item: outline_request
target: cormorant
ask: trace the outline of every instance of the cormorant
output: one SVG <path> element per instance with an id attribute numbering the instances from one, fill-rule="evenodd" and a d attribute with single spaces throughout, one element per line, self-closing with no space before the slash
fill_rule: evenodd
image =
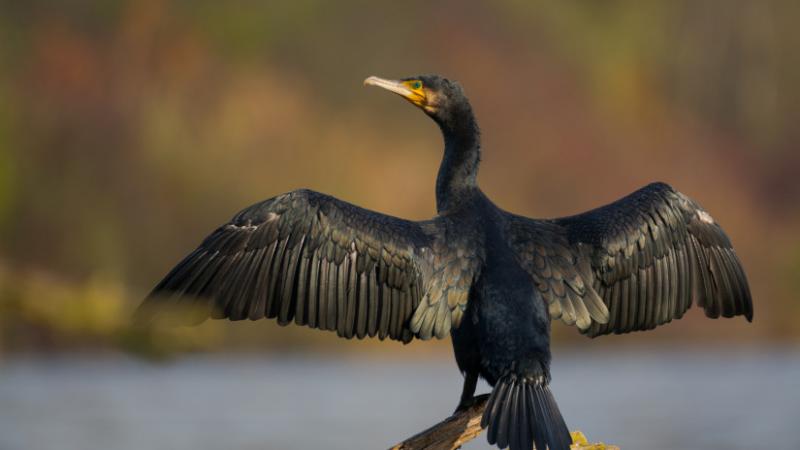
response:
<path id="1" fill-rule="evenodd" d="M 681 317 L 694 301 L 711 317 L 753 316 L 751 297 L 744 270 L 726 235 L 714 219 L 693 200 L 663 183 L 653 183 L 611 204 L 575 216 L 541 221 L 502 211 L 480 189 L 476 180 L 480 159 L 480 134 L 473 111 L 459 83 L 432 74 L 393 81 L 371 76 L 364 83 L 392 91 L 421 109 L 439 125 L 444 138 L 444 154 L 436 182 L 437 216 L 430 220 L 415 222 L 376 213 L 311 190 L 296 190 L 250 206 L 213 232 L 156 286 L 142 306 L 179 302 L 201 306 L 203 318 L 251 319 L 276 318 L 281 325 L 292 323 L 335 332 L 343 338 L 386 337 L 404 342 L 451 336 L 456 360 L 465 380 L 458 409 L 471 405 L 478 376 L 494 386 L 480 424 L 488 429 L 488 442 L 502 448 L 568 450 L 572 439 L 548 386 L 550 379 L 550 320 L 559 318 L 589 337 L 650 329 Z"/>

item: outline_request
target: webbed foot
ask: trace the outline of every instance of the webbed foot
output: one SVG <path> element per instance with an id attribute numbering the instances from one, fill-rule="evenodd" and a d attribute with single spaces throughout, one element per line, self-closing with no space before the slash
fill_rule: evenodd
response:
<path id="1" fill-rule="evenodd" d="M 453 414 L 456 414 L 465 411 L 469 409 L 476 404 L 475 398 L 474 396 L 467 399 L 462 399 L 456 408 Z"/>

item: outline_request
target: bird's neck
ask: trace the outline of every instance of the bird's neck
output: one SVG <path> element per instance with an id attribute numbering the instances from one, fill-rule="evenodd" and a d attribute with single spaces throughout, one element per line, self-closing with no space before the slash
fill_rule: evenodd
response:
<path id="1" fill-rule="evenodd" d="M 445 147 L 443 159 L 437 176 L 436 191 L 437 211 L 442 213 L 457 207 L 472 196 L 477 190 L 477 176 L 480 159 L 480 134 L 478 126 L 471 109 L 467 106 L 466 108 L 456 112 L 449 120 L 439 122 L 444 138 Z"/>

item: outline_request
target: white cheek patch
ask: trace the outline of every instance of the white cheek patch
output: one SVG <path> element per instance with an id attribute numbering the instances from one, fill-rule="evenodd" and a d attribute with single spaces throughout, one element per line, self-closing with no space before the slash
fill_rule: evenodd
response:
<path id="1" fill-rule="evenodd" d="M 437 94 L 428 90 L 425 95 L 425 103 L 423 106 L 424 109 L 430 113 L 435 113 L 438 109 L 439 99 Z"/>
<path id="2" fill-rule="evenodd" d="M 714 224 L 715 223 L 713 218 L 706 212 L 702 210 L 697 211 L 697 216 L 700 221 L 710 224 Z"/>

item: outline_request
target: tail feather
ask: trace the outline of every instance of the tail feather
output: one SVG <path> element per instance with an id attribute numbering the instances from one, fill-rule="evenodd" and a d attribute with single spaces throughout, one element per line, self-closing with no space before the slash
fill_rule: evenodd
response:
<path id="1" fill-rule="evenodd" d="M 543 378 L 528 378 L 510 374 L 501 378 L 497 383 L 488 401 L 481 423 L 482 428 L 488 427 L 487 437 L 490 444 L 495 444 L 500 448 L 508 447 L 512 450 L 530 450 L 535 446 L 536 450 L 569 450 L 572 442 L 569 432 L 546 382 Z"/>

